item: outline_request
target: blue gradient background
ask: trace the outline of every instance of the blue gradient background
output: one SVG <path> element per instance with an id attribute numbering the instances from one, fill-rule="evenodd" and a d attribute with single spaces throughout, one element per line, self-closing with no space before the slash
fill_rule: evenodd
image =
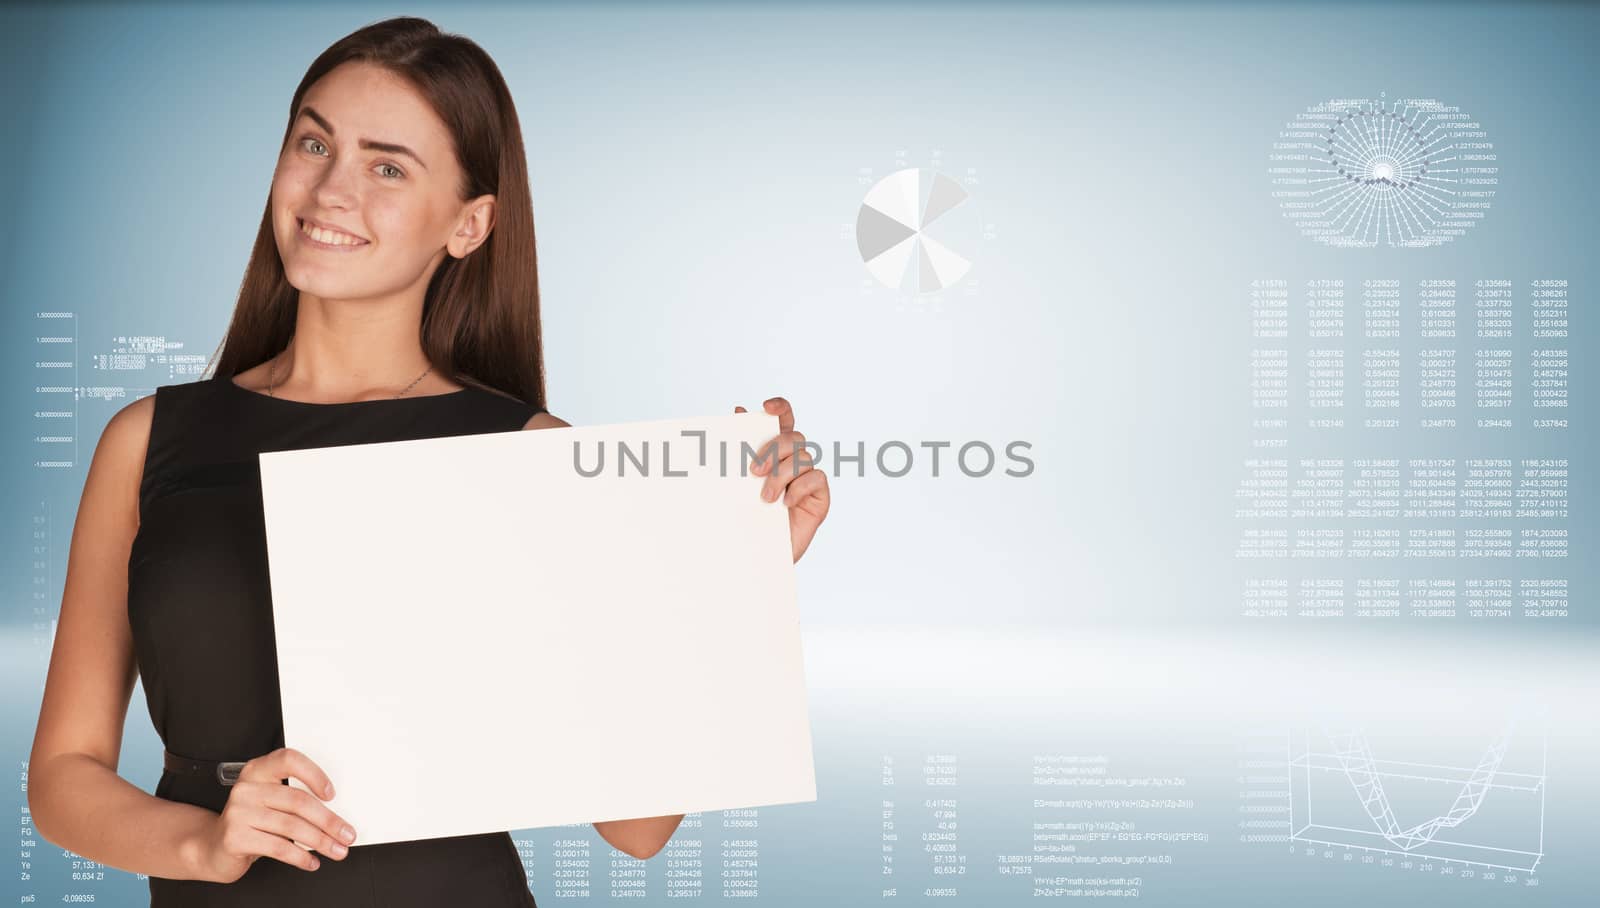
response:
<path id="1" fill-rule="evenodd" d="M 550 409 L 575 425 L 721 412 L 783 393 L 808 437 L 823 443 L 1030 441 L 1031 477 L 930 475 L 923 459 L 906 478 L 834 476 L 835 509 L 799 571 L 820 799 L 760 810 L 760 901 L 785 905 L 920 900 L 937 879 L 916 838 L 933 823 L 922 799 L 951 795 L 916 782 L 928 754 L 959 757 L 960 904 L 1018 904 L 1033 897 L 1030 878 L 1001 873 L 999 855 L 1027 854 L 1038 789 L 1028 784 L 1034 754 L 1100 754 L 1121 771 L 1182 778 L 1195 807 L 1175 815 L 1111 811 L 1144 829 L 1207 831 L 1206 844 L 1085 846 L 1091 854 L 1171 853 L 1170 865 L 1034 869 L 1034 874 L 1139 875 L 1138 900 L 1155 904 L 1582 904 L 1592 899 L 1597 815 L 1594 506 L 1590 307 L 1594 289 L 1595 10 L 1580 5 L 1307 3 L 1011 5 L 670 4 L 666 5 L 54 5 L 0 9 L 9 116 L 0 269 L 6 303 L 0 395 L 4 553 L 0 607 L 0 740 L 18 783 L 7 800 L 22 829 L 23 781 L 83 473 L 105 420 L 128 400 L 191 376 L 161 368 L 97 375 L 93 360 L 119 335 L 163 335 L 204 363 L 221 339 L 268 190 L 291 91 L 313 57 L 340 36 L 390 14 L 420 14 L 483 45 L 509 80 L 525 133 L 539 242 Z M 1247 285 L 1258 278 L 1509 278 L 1570 280 L 1572 430 L 1525 439 L 1397 434 L 1369 446 L 1354 429 L 1328 450 L 1417 456 L 1435 450 L 1571 457 L 1571 617 L 1555 621 L 1246 621 L 1239 613 L 1233 494 L 1249 446 Z M 1371 866 L 1241 840 L 1241 741 L 1347 717 L 1395 724 L 1404 750 L 1470 764 L 1507 717 L 1549 739 L 1545 850 L 1536 887 Z M 1266 156 L 1279 128 L 1310 103 L 1386 93 L 1458 104 L 1486 128 L 1500 158 L 1498 196 L 1483 223 L 1438 249 L 1334 250 L 1301 237 L 1271 199 Z M 937 158 L 946 172 L 972 177 L 969 209 L 988 232 L 959 250 L 976 261 L 968 282 L 922 299 L 876 286 L 863 269 L 850 232 L 863 194 L 881 176 Z M 38 310 L 76 312 L 78 385 L 113 389 L 110 399 L 80 398 L 72 452 L 36 443 Z M 7 866 L 0 891 L 12 903 L 93 891 L 99 904 L 144 904 L 145 882 L 110 868 L 103 882 L 72 883 L 70 856 L 40 840 L 24 873 Z M 537 899 L 553 898 L 551 840 L 589 837 L 599 899 L 615 854 L 587 828 L 518 831 Z M 151 791 L 161 752 L 138 691 L 131 704 L 119 773 Z M 879 811 L 883 757 L 898 765 L 896 874 L 883 876 Z M 720 819 L 704 817 L 705 899 L 718 898 Z M 651 904 L 664 903 L 660 858 L 647 862 Z M 1346 346 L 1359 349 L 1359 299 L 1351 300 Z M 74 458 L 74 470 L 37 470 L 35 460 Z"/>

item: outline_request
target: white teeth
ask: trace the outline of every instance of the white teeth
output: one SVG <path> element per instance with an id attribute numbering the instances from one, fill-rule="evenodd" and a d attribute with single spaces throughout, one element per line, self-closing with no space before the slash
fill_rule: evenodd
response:
<path id="1" fill-rule="evenodd" d="M 356 245 L 363 242 L 350 235 L 326 230 L 313 226 L 303 220 L 300 225 L 303 233 L 320 242 L 335 245 Z"/>

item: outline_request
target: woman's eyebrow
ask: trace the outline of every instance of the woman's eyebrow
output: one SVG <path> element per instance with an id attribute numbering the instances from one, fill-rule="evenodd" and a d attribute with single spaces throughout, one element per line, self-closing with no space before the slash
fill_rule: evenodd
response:
<path id="1" fill-rule="evenodd" d="M 400 154 L 408 156 L 414 160 L 426 170 L 427 166 L 417 154 L 405 146 L 397 144 L 376 141 L 368 139 L 362 139 L 357 143 L 362 149 L 375 150 L 395 154 Z M 333 126 L 322 116 L 309 106 L 305 106 L 300 109 L 302 114 L 309 117 L 331 136 L 335 134 Z"/>

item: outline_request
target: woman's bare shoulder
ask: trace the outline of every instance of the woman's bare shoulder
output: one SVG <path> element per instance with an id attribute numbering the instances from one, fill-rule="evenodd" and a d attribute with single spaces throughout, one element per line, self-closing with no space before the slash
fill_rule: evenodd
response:
<path id="1" fill-rule="evenodd" d="M 90 468 L 93 480 L 86 483 L 85 494 L 110 495 L 115 502 L 115 513 L 125 514 L 135 527 L 138 522 L 138 493 L 153 422 L 155 395 L 149 394 L 125 405 L 112 416 L 101 433 Z"/>
<path id="2" fill-rule="evenodd" d="M 524 426 L 524 430 L 570 427 L 570 424 L 548 412 L 540 412 L 532 417 Z"/>

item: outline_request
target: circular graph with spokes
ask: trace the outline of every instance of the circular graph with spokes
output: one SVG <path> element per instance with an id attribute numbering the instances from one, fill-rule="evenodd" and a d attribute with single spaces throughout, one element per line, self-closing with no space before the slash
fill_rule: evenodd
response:
<path id="1" fill-rule="evenodd" d="M 929 228 L 938 221 L 942 236 L 945 229 L 962 234 L 961 226 L 975 227 L 975 217 L 961 208 L 970 196 L 960 182 L 932 168 L 908 168 L 892 173 L 876 183 L 868 192 L 858 210 L 854 233 L 859 253 L 870 274 L 884 286 L 897 290 L 907 287 L 920 294 L 935 292 L 957 284 L 973 266 L 970 260 L 929 234 Z"/>
<path id="2" fill-rule="evenodd" d="M 1483 218 L 1493 202 L 1499 178 L 1495 147 L 1479 124 L 1458 108 L 1430 99 L 1333 99 L 1310 107 L 1288 123 L 1273 146 L 1269 171 L 1281 211 L 1308 236 L 1330 245 L 1352 247 L 1435 247 L 1460 237 Z"/>

